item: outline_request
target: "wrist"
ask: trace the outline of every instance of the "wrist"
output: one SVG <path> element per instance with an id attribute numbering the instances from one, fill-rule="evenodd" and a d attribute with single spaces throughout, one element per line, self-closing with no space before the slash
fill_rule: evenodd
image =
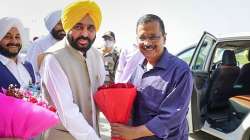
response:
<path id="1" fill-rule="evenodd" d="M 155 135 L 144 125 L 139 126 L 135 127 L 135 130 L 134 131 L 137 138 L 149 136 Z"/>

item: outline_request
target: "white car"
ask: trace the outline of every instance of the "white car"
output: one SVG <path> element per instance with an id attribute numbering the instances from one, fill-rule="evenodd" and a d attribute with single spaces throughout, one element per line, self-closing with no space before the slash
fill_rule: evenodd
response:
<path id="1" fill-rule="evenodd" d="M 205 31 L 202 37 L 197 45 L 188 50 L 178 54 L 177 56 L 181 58 L 187 58 L 188 56 L 191 58 L 186 61 L 189 65 L 192 72 L 194 83 L 192 97 L 190 105 L 190 109 L 187 117 L 188 119 L 190 132 L 204 131 L 223 140 L 250 140 L 250 66 L 250 36 L 241 36 L 217 38 Z"/>

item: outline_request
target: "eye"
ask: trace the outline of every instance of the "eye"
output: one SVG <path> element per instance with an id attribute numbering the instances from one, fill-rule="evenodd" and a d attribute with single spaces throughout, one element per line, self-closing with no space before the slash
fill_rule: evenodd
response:
<path id="1" fill-rule="evenodd" d="M 9 35 L 7 35 L 3 38 L 6 39 L 10 39 L 13 38 Z"/>
<path id="2" fill-rule="evenodd" d="M 145 36 L 142 36 L 138 37 L 139 42 L 140 41 L 143 41 L 147 39 Z"/>
<path id="3" fill-rule="evenodd" d="M 160 36 L 153 35 L 155 36 L 151 36 L 150 35 L 149 40 L 154 41 L 158 40 L 162 37 Z"/>
<path id="4" fill-rule="evenodd" d="M 73 29 L 78 30 L 82 30 L 83 28 L 83 26 L 78 24 L 74 26 Z"/>
<path id="5" fill-rule="evenodd" d="M 15 39 L 20 40 L 20 36 L 16 36 Z"/>
<path id="6" fill-rule="evenodd" d="M 89 25 L 87 29 L 89 30 L 87 31 L 94 32 L 96 30 L 94 25 Z"/>

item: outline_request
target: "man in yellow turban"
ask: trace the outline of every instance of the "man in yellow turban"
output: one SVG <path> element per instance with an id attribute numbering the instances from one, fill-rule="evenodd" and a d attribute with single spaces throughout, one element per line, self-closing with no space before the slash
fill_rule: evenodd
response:
<path id="1" fill-rule="evenodd" d="M 44 94 L 48 101 L 56 106 L 61 123 L 56 127 L 45 132 L 44 137 L 45 140 L 99 140 L 98 134 L 97 115 L 95 108 L 96 108 L 93 100 L 93 95 L 96 91 L 98 87 L 104 83 L 105 75 L 105 71 L 102 57 L 94 47 L 91 47 L 96 37 L 96 32 L 99 29 L 101 21 L 101 11 L 98 5 L 94 1 L 88 0 L 80 0 L 67 5 L 63 11 L 61 19 L 63 27 L 66 33 L 66 37 L 62 40 L 47 50 L 47 52 L 39 56 L 38 62 L 40 65 L 40 71 Z"/>

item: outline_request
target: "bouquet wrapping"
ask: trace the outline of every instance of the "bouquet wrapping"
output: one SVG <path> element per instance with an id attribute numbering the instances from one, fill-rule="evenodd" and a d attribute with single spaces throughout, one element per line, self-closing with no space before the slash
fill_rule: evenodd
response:
<path id="1" fill-rule="evenodd" d="M 132 107 L 136 96 L 136 89 L 132 84 L 126 83 L 119 83 L 115 84 L 109 84 L 99 87 L 94 97 L 94 99 L 97 105 L 100 110 L 105 116 L 110 123 L 117 123 L 128 124 L 129 119 L 130 119 Z M 112 140 L 122 140 L 122 138 L 116 138 L 112 137 Z"/>
<path id="2" fill-rule="evenodd" d="M 35 96 L 34 97 L 30 91 L 22 91 L 16 88 L 11 87 L 10 86 L 8 90 L 2 89 L 2 92 L 0 92 L 0 106 L 1 104 L 0 111 L 0 137 L 9 137 L 16 138 L 29 139 L 34 137 L 38 135 L 47 129 L 56 125 L 59 121 L 58 117 L 55 112 L 56 111 L 54 107 L 52 106 L 48 106 L 45 102 L 39 101 Z"/>

